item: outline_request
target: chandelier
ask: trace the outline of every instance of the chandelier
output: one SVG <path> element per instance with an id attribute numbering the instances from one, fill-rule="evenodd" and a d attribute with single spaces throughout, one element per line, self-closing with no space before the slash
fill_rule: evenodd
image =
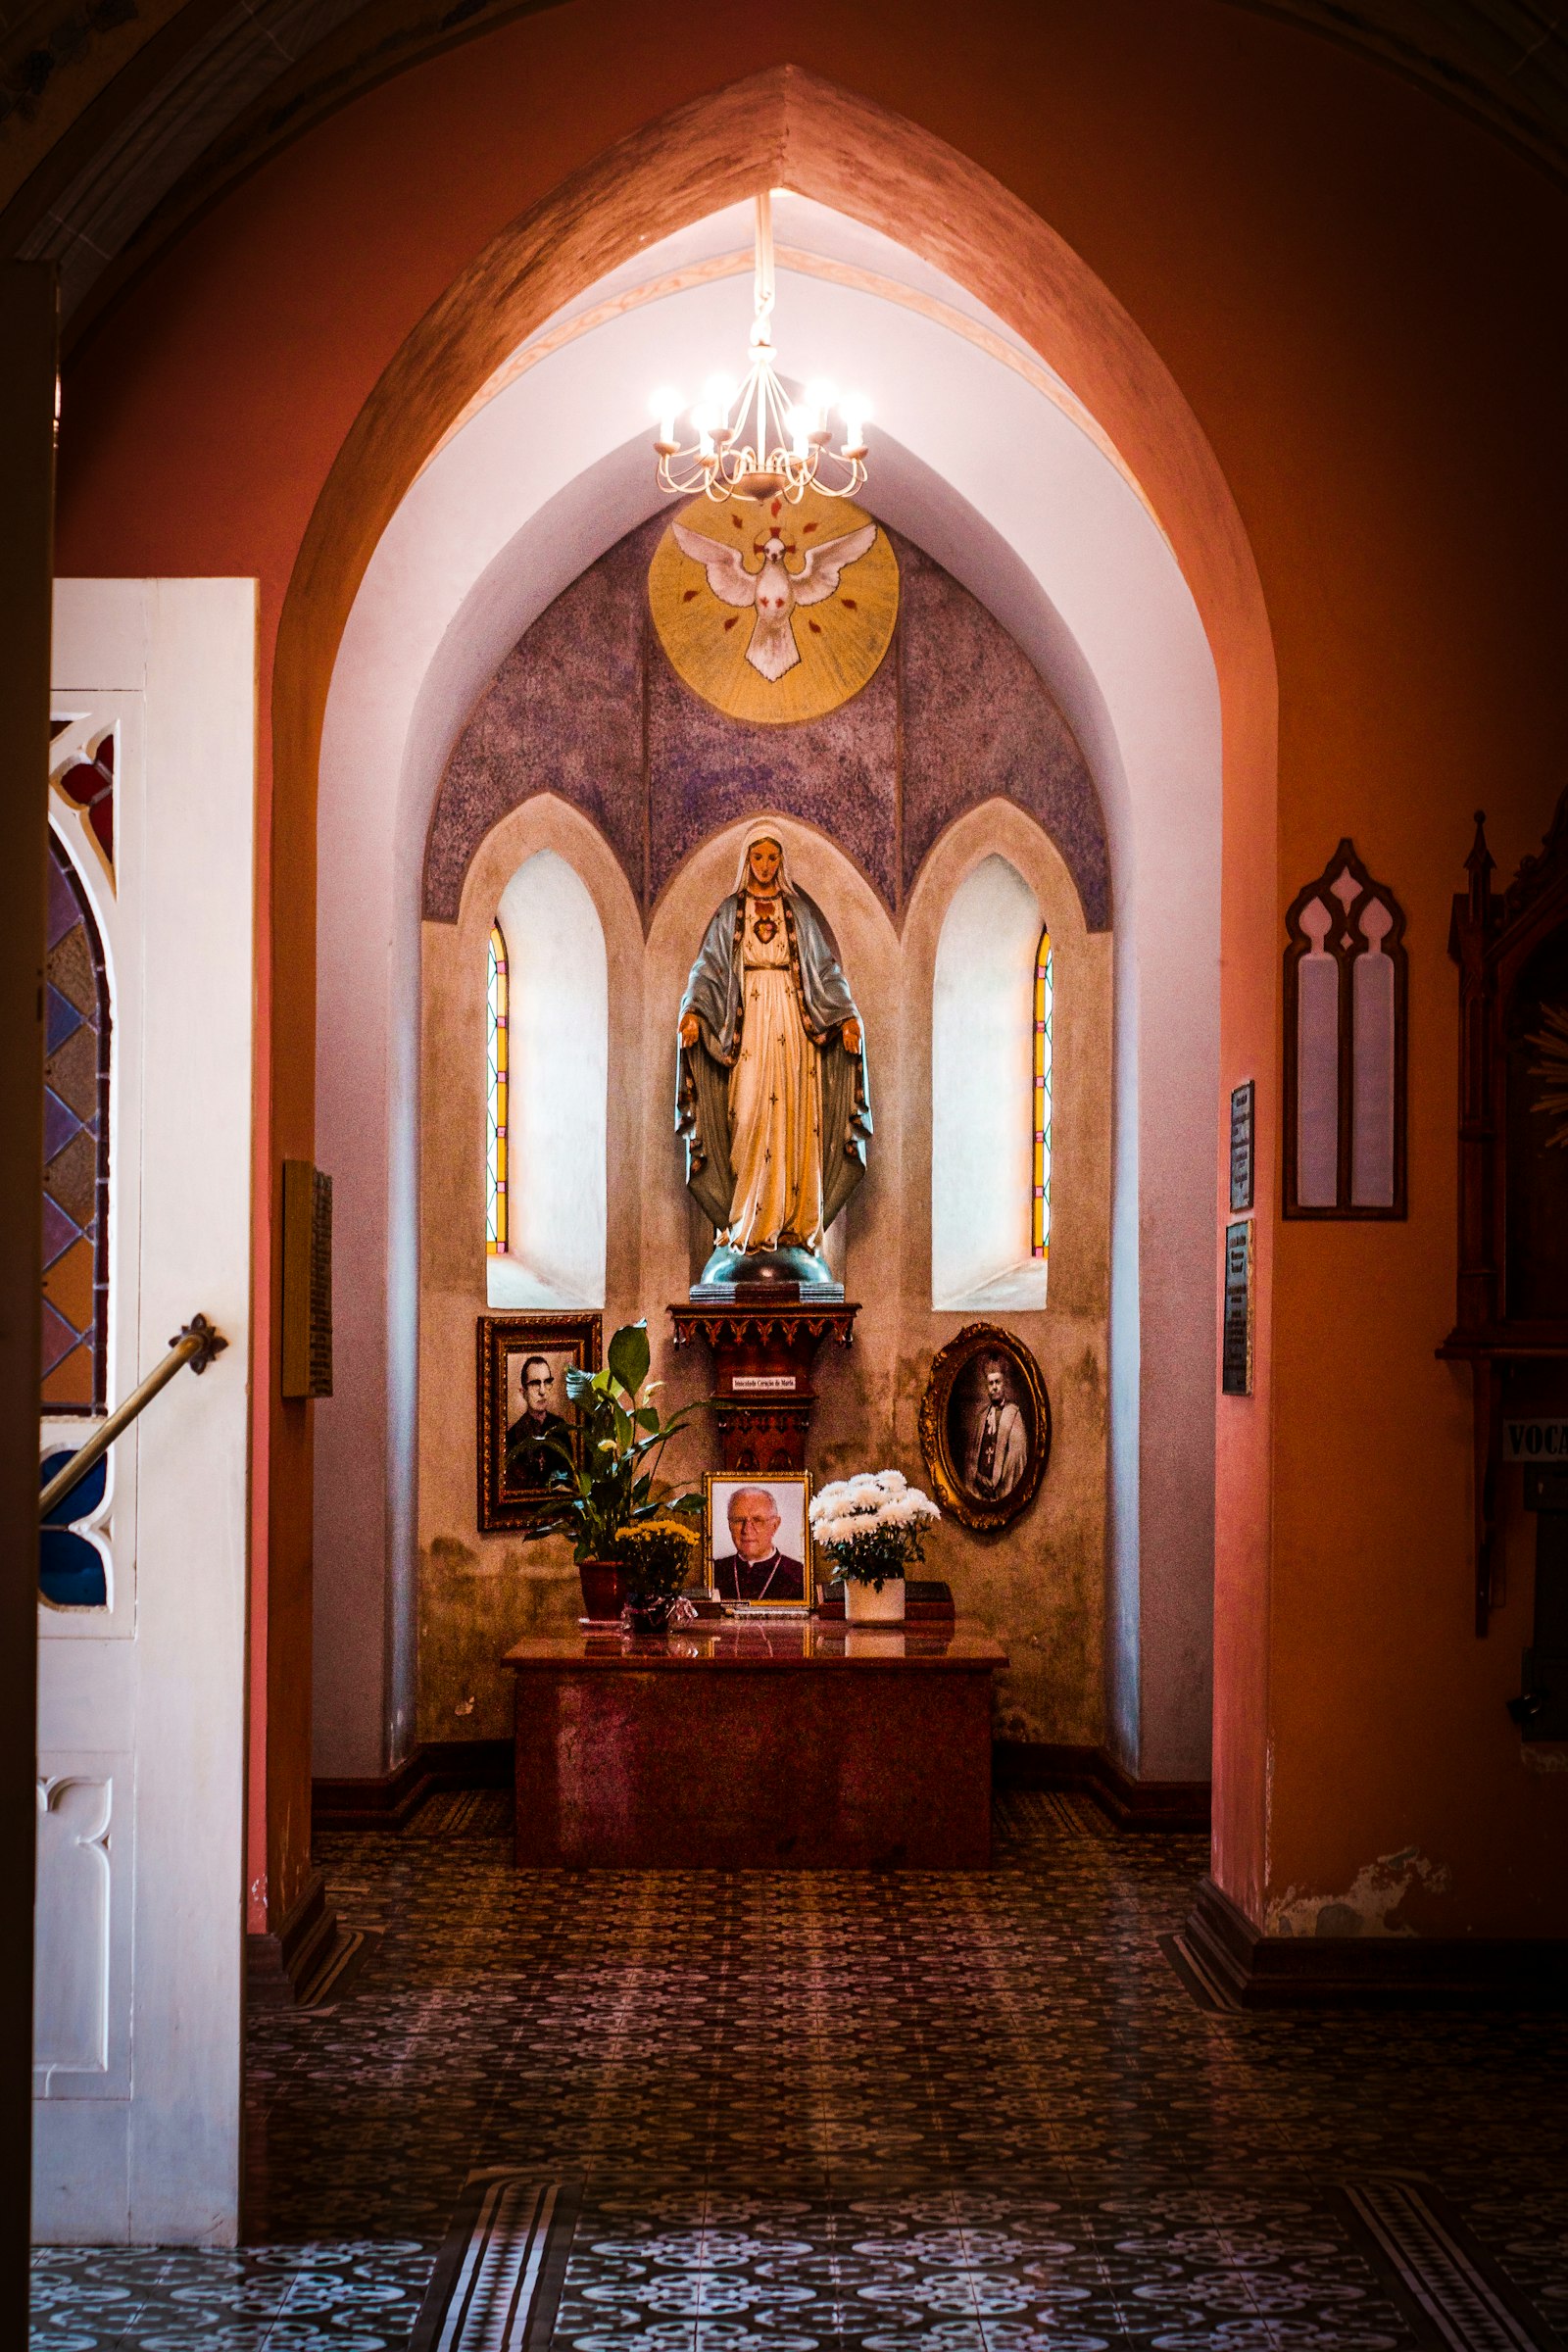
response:
<path id="1" fill-rule="evenodd" d="M 801 401 L 791 401 L 776 372 L 770 323 L 775 298 L 770 192 L 762 191 L 756 199 L 755 314 L 749 339 L 750 367 L 742 384 L 720 374 L 710 378 L 688 417 L 695 440 L 687 447 L 677 437 L 676 418 L 686 404 L 677 390 L 655 392 L 649 405 L 658 421 L 657 481 L 662 491 L 687 495 L 701 493 L 716 503 L 733 498 L 758 503 L 780 497 L 797 504 L 808 488 L 824 497 L 852 497 L 867 479 L 864 428 L 871 413 L 869 402 L 858 395 L 841 395 L 825 380 L 809 382 Z M 834 450 L 829 415 L 836 412 L 843 428 L 843 444 Z"/>

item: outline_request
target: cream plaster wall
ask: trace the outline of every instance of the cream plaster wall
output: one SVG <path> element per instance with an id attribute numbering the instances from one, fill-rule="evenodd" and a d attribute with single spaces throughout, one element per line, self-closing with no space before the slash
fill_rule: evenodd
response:
<path id="1" fill-rule="evenodd" d="M 1000 1681 L 998 1734 L 1041 1740 L 1096 1742 L 1102 1737 L 1111 1098 L 1111 936 L 1088 933 L 1067 866 L 1037 824 L 1012 806 L 996 801 L 969 812 L 940 839 L 912 892 L 901 933 L 853 862 L 828 839 L 796 820 L 777 820 L 798 875 L 831 920 L 865 1022 L 875 1134 L 867 1175 L 843 1219 L 844 1281 L 861 1309 L 852 1349 L 821 1352 L 808 1462 L 818 1478 L 893 1461 L 923 1485 L 916 1413 L 933 1355 L 970 1317 L 930 1307 L 931 1015 L 938 936 L 954 892 L 987 856 L 1005 857 L 1049 914 L 1056 962 L 1054 1200 L 1050 1301 L 1044 1310 L 998 1317 L 1035 1350 L 1051 1395 L 1055 1440 L 1040 1498 L 1008 1532 L 985 1538 L 945 1522 L 929 1544 L 929 1573 L 949 1579 L 960 1607 L 1009 1642 L 1013 1666 Z M 666 1403 L 706 1393 L 710 1363 L 671 1348 L 665 1307 L 688 1293 L 694 1232 L 673 1125 L 673 1038 L 678 1002 L 705 923 L 733 881 L 743 825 L 716 833 L 681 867 L 656 906 L 646 935 L 622 873 L 593 824 L 549 794 L 514 809 L 488 836 L 468 874 L 458 924 L 423 924 L 417 1737 L 424 1740 L 506 1737 L 511 1729 L 511 1682 L 496 1661 L 524 1631 L 569 1628 L 580 1604 L 567 1544 L 477 1533 L 475 1447 L 475 1327 L 486 1306 L 484 1188 L 485 937 L 511 874 L 540 847 L 567 858 L 587 886 L 604 926 L 610 972 L 609 1200 L 605 1331 L 646 1313 Z M 695 1476 L 715 1457 L 695 1433 L 677 1466 Z"/>

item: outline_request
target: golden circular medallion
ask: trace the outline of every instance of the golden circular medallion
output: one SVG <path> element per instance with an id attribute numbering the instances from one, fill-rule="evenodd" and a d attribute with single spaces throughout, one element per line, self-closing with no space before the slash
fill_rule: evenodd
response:
<path id="1" fill-rule="evenodd" d="M 731 718 L 758 723 L 789 723 L 820 717 L 858 694 L 875 673 L 891 642 L 899 605 L 899 564 L 886 534 L 861 508 L 807 490 L 798 506 L 780 498 L 755 505 L 732 500 L 719 505 L 699 495 L 675 517 L 659 542 L 649 571 L 650 606 L 661 642 L 678 676 L 699 696 Z"/>

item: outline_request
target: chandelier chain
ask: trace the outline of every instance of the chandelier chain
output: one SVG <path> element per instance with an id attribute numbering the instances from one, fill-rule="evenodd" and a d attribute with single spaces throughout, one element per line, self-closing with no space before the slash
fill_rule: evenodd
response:
<path id="1" fill-rule="evenodd" d="M 738 391 L 728 379 L 713 379 L 689 415 L 695 441 L 683 446 L 674 421 L 684 403 L 673 390 L 655 395 L 654 410 L 660 420 L 656 476 L 662 491 L 688 496 L 700 493 L 715 503 L 737 498 L 755 504 L 779 498 L 798 504 L 808 488 L 826 498 L 852 498 L 867 479 L 864 430 L 870 404 L 857 396 L 839 397 L 828 384 L 811 383 L 801 401 L 792 404 L 776 371 L 771 320 L 776 297 L 770 191 L 762 190 L 756 199 L 754 317 L 750 332 L 748 371 Z M 844 427 L 843 443 L 835 450 L 828 416 L 835 408 Z"/>

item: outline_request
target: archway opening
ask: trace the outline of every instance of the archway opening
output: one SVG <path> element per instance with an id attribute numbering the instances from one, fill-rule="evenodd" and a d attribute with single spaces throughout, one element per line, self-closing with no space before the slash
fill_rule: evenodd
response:
<path id="1" fill-rule="evenodd" d="M 1218 1092 L 1221 693 L 1211 641 L 1154 504 L 1106 428 L 1002 316 L 906 247 L 810 198 L 780 198 L 781 299 L 802 351 L 852 348 L 879 402 L 874 508 L 975 599 L 1048 685 L 1090 767 L 1103 822 L 1107 866 L 1090 926 L 1110 935 L 1115 958 L 1108 1398 L 1105 1738 L 1126 1765 L 1162 1778 L 1202 1778 L 1209 1748 L 1204 1677 L 1213 1560 L 1214 1106 Z M 318 1447 L 318 1557 L 368 1544 L 387 1557 L 385 1682 L 320 1693 L 318 1768 L 374 1770 L 410 1737 L 416 1575 L 417 1300 L 409 1241 L 416 1214 L 420 906 L 428 916 L 430 815 L 452 749 L 485 680 L 537 618 L 656 506 L 646 440 L 625 430 L 642 385 L 721 358 L 736 334 L 745 216 L 738 208 L 711 215 L 587 286 L 488 371 L 410 486 L 369 556 L 337 651 L 322 730 L 318 841 L 321 905 L 347 860 L 386 913 L 387 963 L 375 990 L 390 1084 L 379 1102 L 342 1085 L 332 1050 L 342 984 L 329 924 L 319 931 L 317 1123 L 320 1158 L 385 1168 L 382 1202 L 347 1227 L 369 1265 L 405 1269 L 391 1294 L 355 1281 L 354 1388 L 320 1415 Z M 947 818 L 906 801 L 889 909 L 899 925 Z M 389 1465 L 386 1493 L 351 1494 L 341 1464 L 370 1437 Z M 368 767 L 397 779 L 396 806 L 368 824 L 355 781 Z M 366 1642 L 337 1642 L 318 1611 L 321 1652 L 367 1657 Z M 1055 834 L 1084 887 L 1083 844 Z M 940 705 L 941 673 L 914 683 Z M 656 878 L 640 878 L 646 924 Z"/>

